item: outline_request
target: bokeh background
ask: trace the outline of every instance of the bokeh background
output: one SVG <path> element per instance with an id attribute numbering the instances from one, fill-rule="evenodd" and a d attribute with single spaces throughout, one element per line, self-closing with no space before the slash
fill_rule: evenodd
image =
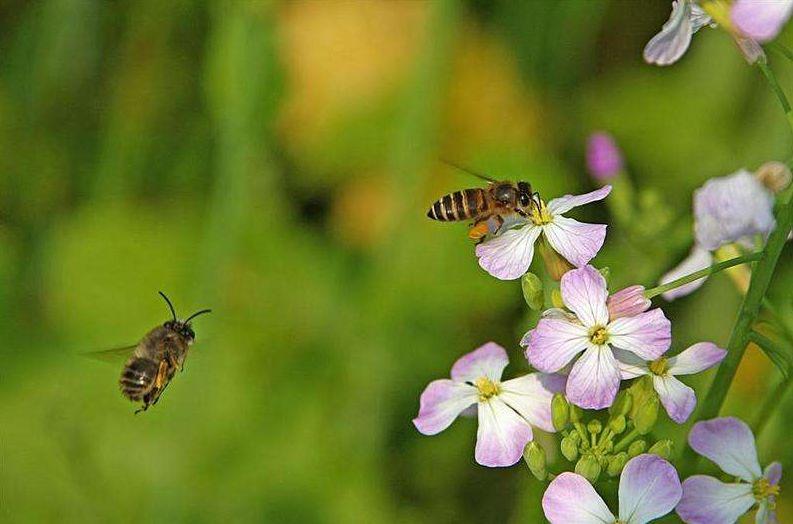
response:
<path id="1" fill-rule="evenodd" d="M 585 138 L 593 129 L 609 130 L 622 146 L 640 212 L 633 224 L 615 224 L 602 203 L 573 212 L 578 219 L 611 223 L 606 247 L 596 262 L 610 267 L 612 287 L 638 282 L 650 285 L 689 250 L 691 192 L 707 178 L 791 156 L 791 142 L 779 109 L 757 71 L 747 66 L 725 32 L 704 28 L 681 63 L 663 70 L 642 63 L 641 48 L 669 17 L 670 1 L 594 1 L 195 1 L 7 0 L 0 7 L 0 519 L 10 522 L 420 522 L 540 522 L 541 487 L 522 464 L 495 471 L 473 463 L 475 421 L 462 419 L 438 437 L 421 437 L 411 424 L 425 383 L 446 375 L 455 358 L 491 339 L 509 348 L 512 375 L 527 369 L 516 342 L 532 321 L 517 282 L 499 282 L 478 268 L 465 226 L 430 222 L 424 212 L 438 195 L 480 182 L 437 161 L 443 156 L 500 178 L 529 179 L 546 197 L 593 189 L 583 163 Z M 168 293 L 183 316 L 208 306 L 215 312 L 194 322 L 198 337 L 185 368 L 156 407 L 137 417 L 116 388 L 121 365 L 84 359 L 78 353 L 130 344 L 169 316 L 159 290 Z M 729 279 L 720 275 L 691 297 L 663 306 L 673 321 L 675 351 L 702 339 L 725 345 L 740 298 Z M 729 412 L 751 419 L 779 375 L 756 348 L 750 348 L 728 403 Z M 762 442 L 761 462 L 777 458 L 793 467 L 790 416 L 775 417 Z M 773 298 L 789 318 L 793 273 L 787 251 L 773 287 Z M 785 87 L 793 94 L 793 65 L 772 52 L 770 58 Z M 782 522 L 793 513 L 783 480 Z M 704 389 L 713 372 L 692 381 Z"/>

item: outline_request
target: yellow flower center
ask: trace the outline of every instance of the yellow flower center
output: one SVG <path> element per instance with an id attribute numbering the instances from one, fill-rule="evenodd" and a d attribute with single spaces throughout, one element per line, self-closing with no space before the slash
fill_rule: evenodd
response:
<path id="1" fill-rule="evenodd" d="M 754 498 L 758 501 L 762 501 L 771 496 L 778 496 L 780 492 L 780 486 L 771 484 L 764 476 L 753 483 L 753 489 L 752 489 Z"/>
<path id="2" fill-rule="evenodd" d="M 532 206 L 529 216 L 530 220 L 536 225 L 544 225 L 552 222 L 552 216 L 548 210 L 546 205 L 543 200 L 539 199 L 539 204 Z"/>
<path id="3" fill-rule="evenodd" d="M 477 388 L 479 392 L 479 397 L 480 401 L 485 401 L 496 395 L 500 394 L 500 388 L 498 383 L 492 381 L 486 377 L 479 377 L 474 383 Z"/>
<path id="4" fill-rule="evenodd" d="M 665 375 L 667 370 L 667 357 L 660 357 L 660 358 L 650 363 L 649 368 L 652 373 L 656 375 L 661 376 Z"/>
<path id="5" fill-rule="evenodd" d="M 605 327 L 599 325 L 592 327 L 589 331 L 589 338 L 592 343 L 596 345 L 603 345 L 607 343 L 609 339 L 608 333 Z"/>

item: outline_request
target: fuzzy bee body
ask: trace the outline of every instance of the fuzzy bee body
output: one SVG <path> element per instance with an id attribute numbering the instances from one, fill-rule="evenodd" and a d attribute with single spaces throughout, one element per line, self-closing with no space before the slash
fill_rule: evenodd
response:
<path id="1" fill-rule="evenodd" d="M 493 206 L 489 200 L 490 196 L 486 190 L 481 188 L 475 188 L 473 189 L 466 189 L 450 193 L 440 198 L 433 203 L 427 214 L 430 219 L 441 221 L 457 221 L 471 219 L 475 219 L 487 211 Z"/>

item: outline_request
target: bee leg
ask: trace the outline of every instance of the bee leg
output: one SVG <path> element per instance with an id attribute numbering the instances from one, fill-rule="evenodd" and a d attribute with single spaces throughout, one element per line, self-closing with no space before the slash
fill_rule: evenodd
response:
<path id="1" fill-rule="evenodd" d="M 497 235 L 501 233 L 501 229 L 505 222 L 502 216 L 498 215 L 494 215 L 492 218 L 498 223 L 498 225 L 494 232 L 494 235 Z"/>
<path id="2" fill-rule="evenodd" d="M 149 406 L 148 402 L 144 402 L 144 405 L 136 410 L 134 413 L 136 415 L 147 410 Z"/>

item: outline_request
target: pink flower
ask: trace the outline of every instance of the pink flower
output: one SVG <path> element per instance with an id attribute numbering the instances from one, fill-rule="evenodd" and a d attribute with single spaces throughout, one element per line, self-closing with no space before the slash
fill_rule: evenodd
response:
<path id="1" fill-rule="evenodd" d="M 508 230 L 502 234 L 480 244 L 475 249 L 481 267 L 495 277 L 504 280 L 513 280 L 519 278 L 529 270 L 534 254 L 534 245 L 540 235 L 544 235 L 550 247 L 576 267 L 584 266 L 596 255 L 602 246 L 606 235 L 606 225 L 582 223 L 561 215 L 574 208 L 588 203 L 604 199 L 611 192 L 611 186 L 607 186 L 583 195 L 567 195 L 550 201 L 533 210 L 529 218 L 517 223 L 523 227 Z"/>
<path id="2" fill-rule="evenodd" d="M 711 18 L 694 2 L 690 0 L 672 1 L 672 12 L 669 19 L 663 26 L 660 32 L 653 37 L 644 48 L 643 56 L 646 62 L 662 66 L 670 65 L 680 59 L 688 49 L 693 35 L 702 27 L 712 23 Z"/>
<path id="3" fill-rule="evenodd" d="M 636 285 L 623 289 L 609 296 L 607 300 L 607 307 L 609 314 L 611 320 L 622 317 L 635 316 L 648 310 L 651 306 L 651 302 L 644 294 L 645 290 L 644 286 Z"/>
<path id="4" fill-rule="evenodd" d="M 670 418 L 678 424 L 684 423 L 692 413 L 696 405 L 696 396 L 694 390 L 677 379 L 676 375 L 687 375 L 701 372 L 720 363 L 726 355 L 726 351 L 712 343 L 702 342 L 691 346 L 679 354 L 670 358 L 663 357 L 651 362 L 646 361 L 631 353 L 619 350 L 614 350 L 621 370 L 621 378 L 625 380 L 645 375 L 652 376 L 653 386 Z"/>
<path id="5" fill-rule="evenodd" d="M 695 451 L 716 463 L 726 474 L 739 478 L 741 482 L 725 483 L 711 476 L 695 475 L 682 482 L 683 494 L 676 511 L 683 521 L 690 524 L 721 524 L 735 521 L 757 504 L 758 510 L 755 521 L 759 524 L 776 523 L 775 507 L 782 471 L 781 463 L 771 463 L 764 471 L 760 469 L 754 437 L 749 427 L 742 421 L 733 417 L 724 417 L 696 423 L 689 434 L 689 443 Z"/>
<path id="6" fill-rule="evenodd" d="M 412 422 L 422 434 L 433 435 L 443 431 L 465 410 L 476 404 L 479 424 L 475 454 L 476 461 L 481 465 L 493 467 L 509 466 L 519 462 L 526 444 L 533 439 L 532 425 L 549 432 L 555 432 L 551 418 L 551 401 L 553 394 L 563 389 L 565 380 L 563 376 L 534 373 L 501 382 L 501 375 L 508 362 L 506 351 L 500 345 L 490 342 L 456 360 L 451 370 L 451 379 L 442 379 L 431 382 L 421 395 L 419 414 Z"/>
<path id="7" fill-rule="evenodd" d="M 604 182 L 616 176 L 623 168 L 623 159 L 620 151 L 612 136 L 604 132 L 592 133 L 588 140 L 586 157 L 588 169 L 593 178 L 600 182 Z"/>
<path id="8" fill-rule="evenodd" d="M 618 491 L 619 501 L 618 517 L 614 516 L 605 503 L 592 486 L 583 476 L 570 472 L 563 472 L 551 482 L 543 496 L 542 505 L 546 519 L 552 524 L 600 524 L 618 522 L 626 524 L 644 524 L 659 518 L 669 513 L 674 509 L 681 497 L 681 484 L 676 470 L 669 462 L 655 455 L 649 454 L 641 454 L 627 462 L 621 474 Z"/>
<path id="9" fill-rule="evenodd" d="M 731 19 L 736 28 L 744 35 L 761 43 L 768 42 L 776 37 L 790 17 L 793 10 L 793 1 L 789 0 L 736 0 L 731 9 Z"/>
<path id="10" fill-rule="evenodd" d="M 608 293 L 605 280 L 595 268 L 587 266 L 566 273 L 561 280 L 561 294 L 565 305 L 573 314 L 556 309 L 546 311 L 536 327 L 525 335 L 520 344 L 526 348 L 526 356 L 531 365 L 539 371 L 554 373 L 562 369 L 583 352 L 573 365 L 566 386 L 566 396 L 570 402 L 586 409 L 602 409 L 613 404 L 621 379 L 620 369 L 612 348 L 618 348 L 636 355 L 645 360 L 655 360 L 669 349 L 671 338 L 671 324 L 660 309 L 653 309 L 639 314 L 610 319 L 607 303 Z"/>

